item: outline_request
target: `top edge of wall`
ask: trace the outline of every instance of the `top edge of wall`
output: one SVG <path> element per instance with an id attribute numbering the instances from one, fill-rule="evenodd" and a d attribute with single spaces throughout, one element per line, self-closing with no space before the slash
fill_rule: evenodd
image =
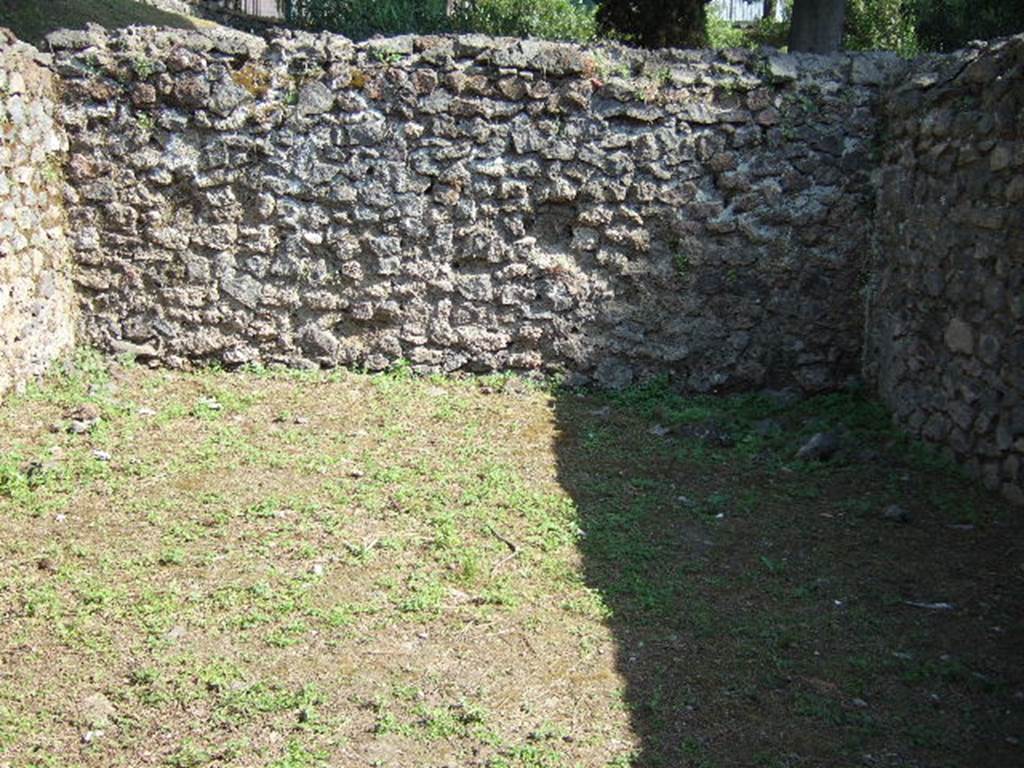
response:
<path id="1" fill-rule="evenodd" d="M 50 55 L 41 51 L 34 45 L 17 37 L 13 31 L 0 25 L 0 55 L 8 56 L 12 54 L 19 54 L 35 60 L 39 63 L 44 64 L 48 64 L 51 60 Z"/>
<path id="2" fill-rule="evenodd" d="M 343 35 L 274 28 L 263 37 L 227 28 L 192 30 L 137 26 L 113 31 L 91 24 L 87 30 L 57 30 L 46 37 L 46 45 L 52 51 L 78 51 L 103 48 L 114 52 L 154 52 L 178 46 L 198 52 L 255 59 L 270 55 L 307 58 L 318 61 L 349 61 L 361 54 L 377 58 L 381 63 L 437 65 L 461 60 L 502 68 L 538 71 L 552 77 L 593 74 L 596 57 L 637 69 L 654 66 L 718 65 L 727 68 L 757 67 L 765 77 L 778 81 L 822 78 L 833 79 L 851 70 L 854 83 L 884 84 L 904 74 L 908 62 L 892 52 L 844 53 L 828 56 L 813 54 L 789 54 L 767 47 L 755 51 L 744 49 L 639 49 L 615 43 L 583 44 L 470 34 L 380 36 L 357 44 Z"/>
<path id="3" fill-rule="evenodd" d="M 975 85 L 992 81 L 1003 77 L 1020 78 L 1024 59 L 1024 34 L 985 41 L 974 41 L 966 47 L 950 53 L 929 53 L 915 59 L 906 79 L 895 83 L 897 92 L 939 90 L 945 85 Z M 899 108 L 899 101 L 894 104 Z"/>
<path id="4" fill-rule="evenodd" d="M 585 45 L 565 42 L 490 36 L 479 34 L 409 35 L 373 38 L 358 44 L 341 35 L 327 32 L 316 33 L 277 27 L 260 36 L 225 27 L 193 30 L 140 26 L 111 30 L 90 23 L 85 30 L 58 30 L 47 35 L 45 47 L 52 51 L 78 51 L 96 48 L 114 51 L 155 51 L 179 46 L 198 52 L 257 59 L 269 54 L 297 56 L 320 61 L 349 60 L 361 54 L 376 56 L 381 62 L 409 64 L 441 64 L 447 61 L 470 60 L 478 64 L 537 71 L 553 77 L 586 74 L 594 68 L 594 54 L 631 66 L 705 64 L 760 67 L 768 78 L 780 81 L 825 77 L 832 79 L 846 71 L 855 84 L 893 84 L 910 70 L 939 70 L 956 67 L 987 53 L 1024 44 L 1024 35 L 976 42 L 957 52 L 925 55 L 915 60 L 903 59 L 892 51 L 844 52 L 829 55 L 781 52 L 768 46 L 757 49 L 639 49 L 612 42 Z M 914 85 L 930 85 L 928 76 L 915 78 Z M 941 74 L 932 77 L 932 82 L 941 79 Z M 6 41 L 0 33 L 0 46 Z"/>
<path id="5" fill-rule="evenodd" d="M 0 71 L 5 69 L 19 72 L 18 78 L 3 82 L 3 91 L 10 95 L 28 92 L 36 93 L 44 90 L 48 92 L 53 89 L 52 74 L 53 56 L 42 52 L 32 44 L 21 40 L 9 29 L 0 26 Z"/>

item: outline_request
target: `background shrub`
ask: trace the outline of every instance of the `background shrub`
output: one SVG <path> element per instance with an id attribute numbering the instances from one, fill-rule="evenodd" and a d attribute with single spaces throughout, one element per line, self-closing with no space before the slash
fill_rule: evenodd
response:
<path id="1" fill-rule="evenodd" d="M 356 40 L 363 40 L 376 34 L 387 35 L 410 33 L 425 34 L 448 31 L 480 32 L 492 35 L 587 41 L 596 37 L 595 4 L 582 0 L 465 0 L 456 4 L 454 12 L 449 15 L 447 0 L 282 0 L 281 7 L 288 22 L 309 29 L 338 32 Z"/>
<path id="2" fill-rule="evenodd" d="M 713 48 L 725 48 L 744 47 L 748 45 L 748 41 L 744 27 L 732 24 L 721 16 L 715 7 L 709 7 L 707 13 L 707 20 L 706 25 L 708 45 Z"/>
<path id="3" fill-rule="evenodd" d="M 905 56 L 913 56 L 920 52 L 916 28 L 917 15 L 914 0 L 847 0 L 844 46 L 850 50 L 891 50 Z"/>
<path id="4" fill-rule="evenodd" d="M 707 31 L 708 45 L 713 48 L 727 48 L 738 47 L 755 48 L 765 45 L 781 48 L 787 45 L 792 4 L 791 0 L 781 0 L 783 19 L 778 21 L 773 18 L 761 19 L 751 24 L 741 25 L 733 24 L 723 18 L 714 7 L 709 5 L 707 11 Z"/>
<path id="5" fill-rule="evenodd" d="M 450 23 L 446 11 L 446 0 L 282 0 L 281 7 L 287 21 L 298 26 L 315 30 L 325 30 L 340 33 L 354 40 L 363 40 L 376 34 L 393 35 L 412 33 L 424 34 L 446 30 Z"/>
<path id="6" fill-rule="evenodd" d="M 358 41 L 377 34 L 432 33 L 454 31 L 478 32 L 502 36 L 531 37 L 586 42 L 602 35 L 647 47 L 673 46 L 752 47 L 763 45 L 786 46 L 792 0 L 778 0 L 785 8 L 784 21 L 764 20 L 751 25 L 733 26 L 700 0 L 466 0 L 439 0 L 278 0 L 288 22 L 308 29 L 336 31 Z M 909 57 L 923 51 L 951 51 L 975 39 L 989 39 L 1024 31 L 1024 0 L 847 0 L 844 46 L 852 50 L 893 50 Z"/>
<path id="7" fill-rule="evenodd" d="M 501 36 L 532 37 L 563 40 L 586 41 L 593 40 L 597 36 L 596 5 L 579 0 L 477 0 L 467 4 L 457 17 L 458 26 L 465 30 Z"/>

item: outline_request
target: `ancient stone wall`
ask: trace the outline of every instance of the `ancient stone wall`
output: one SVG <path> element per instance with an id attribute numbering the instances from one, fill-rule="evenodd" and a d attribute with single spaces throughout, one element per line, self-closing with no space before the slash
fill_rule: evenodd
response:
<path id="1" fill-rule="evenodd" d="M 696 392 L 790 385 L 810 392 L 838 387 L 862 371 L 911 433 L 948 447 L 991 487 L 1024 504 L 1024 36 L 910 64 L 886 55 L 823 58 L 747 52 L 643 52 L 470 36 L 393 38 L 354 45 L 343 38 L 287 32 L 265 39 L 228 31 L 92 30 L 52 35 L 71 150 L 63 169 L 64 137 L 54 121 L 54 81 L 36 50 L 0 36 L 0 391 L 39 372 L 72 343 L 67 234 L 73 253 L 82 334 L 88 343 L 181 366 L 200 361 L 384 368 L 406 359 L 419 371 L 518 371 L 568 374 L 572 382 L 619 386 L 659 373 Z"/>
<path id="2" fill-rule="evenodd" d="M 70 277 L 70 255 L 65 237 L 62 201 L 62 163 L 67 141 L 55 118 L 57 94 L 52 74 L 34 47 L 18 42 L 7 30 L 0 28 L 0 396 L 43 372 L 50 362 L 68 350 L 73 342 L 73 309 L 75 304 Z"/>
<path id="3" fill-rule="evenodd" d="M 869 252 L 880 90 L 906 66 L 893 56 L 800 57 L 743 52 L 649 52 L 469 36 L 392 38 L 355 46 L 341 37 L 286 33 L 269 41 L 238 34 L 145 31 L 62 33 L 52 38 L 65 86 L 64 119 L 72 144 L 68 174 L 75 193 L 69 205 L 85 340 L 103 347 L 129 343 L 172 365 L 204 360 L 382 368 L 404 359 L 421 371 L 543 371 L 617 387 L 656 373 L 696 391 L 791 385 L 810 391 L 834 388 L 859 372 L 863 329 L 862 289 Z"/>
<path id="4" fill-rule="evenodd" d="M 880 174 L 875 222 L 877 258 L 868 316 L 867 369 L 901 425 L 915 435 L 950 447 L 985 484 L 1024 504 L 1024 166 L 1024 35 L 988 46 L 924 62 L 913 78 L 886 98 L 886 141 Z"/>

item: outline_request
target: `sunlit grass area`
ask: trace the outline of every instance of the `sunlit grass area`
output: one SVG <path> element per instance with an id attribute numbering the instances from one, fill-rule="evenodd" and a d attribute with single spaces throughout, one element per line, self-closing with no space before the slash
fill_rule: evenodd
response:
<path id="1" fill-rule="evenodd" d="M 85 353 L 72 367 L 0 408 L 0 766 L 469 766 L 550 768 L 576 766 L 1012 765 L 1019 758 L 1024 712 L 1020 599 L 1024 580 L 1020 515 L 972 485 L 941 457 L 891 431 L 885 411 L 852 392 L 803 401 L 781 392 L 725 398 L 683 398 L 660 381 L 622 393 L 577 392 L 509 377 L 425 379 L 400 370 L 387 374 L 245 371 L 155 371 Z M 840 445 L 828 461 L 795 458 L 806 439 L 827 430 Z"/>

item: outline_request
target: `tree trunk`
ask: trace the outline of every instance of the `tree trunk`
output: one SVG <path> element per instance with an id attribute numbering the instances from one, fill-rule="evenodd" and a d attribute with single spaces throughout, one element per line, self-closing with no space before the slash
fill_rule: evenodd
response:
<path id="1" fill-rule="evenodd" d="M 794 0 L 789 41 L 789 52 L 834 53 L 841 48 L 845 4 L 845 0 Z"/>
<path id="2" fill-rule="evenodd" d="M 598 7 L 598 23 L 603 30 L 616 33 L 630 42 L 649 48 L 677 47 L 698 48 L 707 46 L 706 13 L 706 0 L 603 0 Z"/>
<path id="3" fill-rule="evenodd" d="M 778 0 L 763 0 L 762 19 L 769 21 L 774 21 L 775 18 Z"/>

